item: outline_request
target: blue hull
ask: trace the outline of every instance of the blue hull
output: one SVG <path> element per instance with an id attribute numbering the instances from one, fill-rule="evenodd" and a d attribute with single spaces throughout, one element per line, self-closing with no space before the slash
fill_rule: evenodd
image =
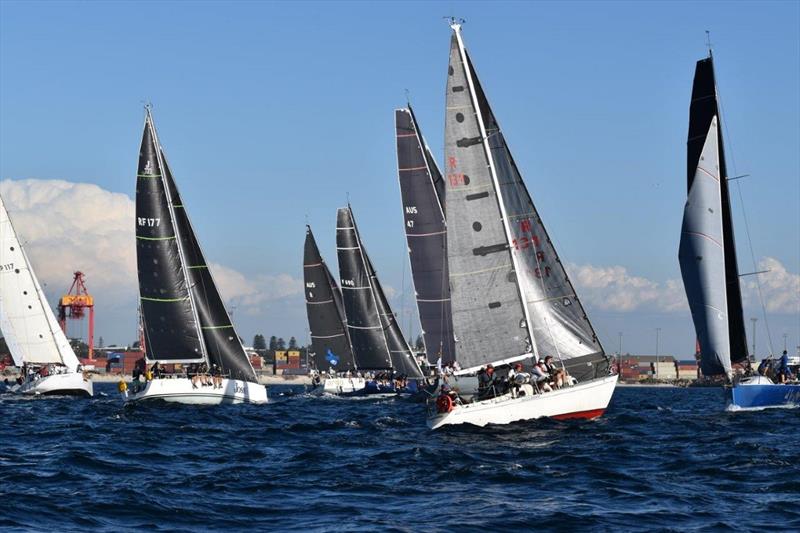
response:
<path id="1" fill-rule="evenodd" d="M 737 409 L 754 409 L 774 407 L 793 407 L 800 406 L 800 384 L 785 385 L 777 384 L 760 384 L 758 385 L 738 385 L 728 389 L 728 400 L 729 408 Z"/>

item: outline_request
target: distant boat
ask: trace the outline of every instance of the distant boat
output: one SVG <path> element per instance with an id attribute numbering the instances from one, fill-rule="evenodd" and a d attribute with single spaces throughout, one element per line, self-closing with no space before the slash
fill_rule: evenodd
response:
<path id="1" fill-rule="evenodd" d="M 609 375 L 609 362 L 534 206 L 478 79 L 463 43 L 460 24 L 453 21 L 446 98 L 445 149 L 447 249 L 455 347 L 462 374 L 475 373 L 488 364 L 498 367 L 533 358 L 538 359 L 551 354 L 578 382 L 550 392 L 534 394 L 530 384 L 519 395 L 509 394 L 463 404 L 437 402 L 428 419 L 429 428 L 466 423 L 480 426 L 546 417 L 563 418 L 594 418 L 602 415 L 612 396 L 617 380 L 617 375 Z"/>
<path id="2" fill-rule="evenodd" d="M 403 335 L 377 276 L 376 272 L 363 246 L 351 209 L 349 205 L 337 211 L 337 252 L 339 264 L 341 287 L 349 332 L 356 366 L 362 371 L 372 371 L 378 373 L 395 373 L 411 380 L 423 378 L 422 373 L 411 349 Z M 365 393 L 386 392 L 395 392 L 395 387 L 367 383 Z M 408 392 L 416 392 L 413 384 Z"/>
<path id="3" fill-rule="evenodd" d="M 322 392 L 333 394 L 349 393 L 365 388 L 365 381 L 363 377 L 356 376 L 357 366 L 354 359 L 340 290 L 328 267 L 320 253 L 310 226 L 307 227 L 304 249 L 304 279 L 307 314 L 312 343 L 311 351 L 316 369 L 326 375 L 321 385 Z M 350 377 L 344 374 L 350 371 Z"/>
<path id="4" fill-rule="evenodd" d="M 93 396 L 93 384 L 80 370 L 80 363 L 48 304 L 25 251 L 17 235 L 2 198 L 0 198 L 0 336 L 4 337 L 15 365 L 21 368 L 21 375 L 17 383 L 10 386 L 10 390 L 19 394 Z"/>
<path id="5" fill-rule="evenodd" d="M 454 336 L 453 335 L 447 260 L 446 224 L 444 206 L 445 187 L 443 177 L 426 143 L 418 125 L 410 104 L 407 108 L 395 110 L 396 139 L 398 163 L 398 177 L 401 193 L 405 231 L 418 310 L 427 360 L 435 364 L 439 360 L 445 365 L 456 360 Z"/>
<path id="6" fill-rule="evenodd" d="M 700 365 L 704 376 L 725 375 L 734 385 L 727 389 L 729 408 L 742 409 L 800 405 L 800 385 L 777 385 L 765 376 L 749 376 L 735 380 L 732 365 L 748 360 L 748 353 L 730 200 L 723 138 L 712 54 L 708 56 L 697 62 L 691 98 L 687 147 L 687 166 L 688 192 L 684 212 L 679 252 L 679 263 L 700 349 Z"/>
<path id="7" fill-rule="evenodd" d="M 267 402 L 266 388 L 258 383 L 257 377 L 229 316 L 195 234 L 158 138 L 151 111 L 148 105 L 139 158 L 136 197 L 136 237 L 140 302 L 148 363 L 192 365 L 206 365 L 208 374 L 218 373 L 221 379 L 219 385 L 201 384 L 212 382 L 211 376 L 193 380 L 186 374 L 168 374 L 160 379 L 149 379 L 140 391 L 128 390 L 122 392 L 128 402 L 156 399 L 172 402 L 195 404 L 252 403 L 262 404 Z"/>

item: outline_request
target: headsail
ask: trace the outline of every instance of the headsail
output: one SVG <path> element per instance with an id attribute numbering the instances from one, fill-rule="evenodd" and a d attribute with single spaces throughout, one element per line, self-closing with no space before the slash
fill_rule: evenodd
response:
<path id="1" fill-rule="evenodd" d="M 0 198 L 0 336 L 4 337 L 15 364 L 20 367 L 24 364 L 64 364 L 71 372 L 77 369 L 79 362 L 48 304 L 28 258 L 18 238 L 2 198 Z"/>
<path id="2" fill-rule="evenodd" d="M 392 369 L 392 363 L 370 278 L 354 219 L 349 206 L 337 210 L 337 230 L 336 238 L 342 296 L 347 319 L 347 325 L 351 340 L 353 353 L 357 366 L 362 369 Z"/>
<path id="3" fill-rule="evenodd" d="M 562 360 L 573 375 L 580 380 L 606 373 L 607 359 L 529 195 L 464 48 L 459 25 L 453 24 L 448 75 L 446 129 L 448 248 L 454 323 L 459 361 L 465 366 L 475 366 L 497 361 L 506 361 L 532 354 L 539 356 L 552 355 Z"/>
<path id="4" fill-rule="evenodd" d="M 687 144 L 687 197 L 679 256 L 682 274 L 701 350 L 701 369 L 705 375 L 730 374 L 731 364 L 746 359 L 748 354 L 732 218 L 721 124 L 713 65 L 713 57 L 697 61 L 693 85 Z M 701 244 L 700 239 L 707 238 L 707 243 Z"/>
<path id="5" fill-rule="evenodd" d="M 316 368 L 321 371 L 334 370 L 351 370 L 356 368 L 346 323 L 341 293 L 325 262 L 322 258 L 310 227 L 307 227 L 304 249 L 304 278 L 307 313 Z"/>
<path id="6" fill-rule="evenodd" d="M 395 117 L 399 180 L 404 214 L 405 230 L 418 309 L 428 361 L 435 362 L 441 356 L 443 362 L 448 363 L 455 360 L 455 347 L 453 335 L 447 260 L 446 228 L 444 208 L 445 194 L 443 177 L 425 142 L 410 105 L 409 108 L 395 110 Z"/>
<path id="7" fill-rule="evenodd" d="M 225 375 L 241 380 L 256 381 L 256 376 L 228 314 L 201 250 L 158 139 L 151 113 L 148 107 L 137 176 L 137 254 L 141 304 L 148 359 L 166 362 L 206 362 L 219 365 Z"/>

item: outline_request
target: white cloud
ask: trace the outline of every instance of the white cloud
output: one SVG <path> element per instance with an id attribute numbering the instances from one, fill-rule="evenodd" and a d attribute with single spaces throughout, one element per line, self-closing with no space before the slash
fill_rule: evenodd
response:
<path id="1" fill-rule="evenodd" d="M 744 291 L 745 305 L 759 306 L 758 285 L 760 283 L 766 309 L 770 313 L 779 313 L 790 314 L 800 312 L 800 274 L 790 273 L 778 259 L 770 257 L 764 257 L 758 264 L 758 270 L 768 270 L 768 272 L 759 275 L 757 280 L 754 276 L 747 277 L 743 287 Z"/>
<path id="2" fill-rule="evenodd" d="M 588 305 L 598 309 L 623 312 L 645 309 L 655 309 L 665 311 L 689 310 L 680 280 L 669 280 L 662 283 L 638 276 L 631 275 L 624 266 L 613 266 L 605 267 L 590 265 L 570 265 L 569 269 L 580 297 Z"/>
<path id="3" fill-rule="evenodd" d="M 219 287 L 222 294 L 231 307 L 241 308 L 243 312 L 249 315 L 257 315 L 263 312 L 265 305 L 274 300 L 280 300 L 303 292 L 303 281 L 287 274 L 269 275 L 260 275 L 253 278 L 248 278 L 236 270 L 212 262 L 211 269 L 215 281 Z"/>

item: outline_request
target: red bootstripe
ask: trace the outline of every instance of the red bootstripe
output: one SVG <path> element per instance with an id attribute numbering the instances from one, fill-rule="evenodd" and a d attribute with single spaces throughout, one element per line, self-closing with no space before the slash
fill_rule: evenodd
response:
<path id="1" fill-rule="evenodd" d="M 580 419 L 592 419 L 600 417 L 604 414 L 605 409 L 596 409 L 590 410 L 577 412 L 557 415 L 550 417 L 557 420 Z"/>

